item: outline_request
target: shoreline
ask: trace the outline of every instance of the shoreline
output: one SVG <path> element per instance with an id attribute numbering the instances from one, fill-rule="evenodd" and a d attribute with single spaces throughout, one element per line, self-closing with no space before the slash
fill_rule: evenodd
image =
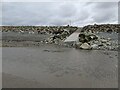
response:
<path id="1" fill-rule="evenodd" d="M 2 33 L 2 39 L 1 37 L 2 43 L 2 47 L 31 47 L 35 46 L 37 47 L 43 45 L 41 44 L 46 44 L 50 45 L 50 44 L 62 46 L 76 48 L 80 49 L 84 49 L 103 50 L 101 49 L 110 50 L 115 50 L 115 51 L 119 49 L 118 36 L 118 32 L 119 24 L 105 24 L 99 25 L 95 24 L 93 25 L 89 25 L 79 28 L 81 27 L 67 26 L 3 26 L 2 29 L 3 29 L 1 33 Z M 68 39 L 73 33 L 78 33 L 77 36 L 75 35 L 72 36 L 71 40 Z M 72 39 L 72 38 L 76 38 L 78 39 Z M 67 40 L 65 42 L 66 38 Z"/>
<path id="2" fill-rule="evenodd" d="M 75 48 L 77 50 L 77 49 L 77 48 L 65 45 L 52 44 L 48 44 L 39 42 L 27 41 L 20 41 L 22 42 L 11 41 L 8 42 L 4 41 L 6 42 L 2 41 L 3 42 L 1 46 L 0 47 L 4 48 L 5 47 L 24 47 L 22 48 L 27 47 L 31 47 L 29 48 L 33 47 L 40 48 L 38 47 L 45 46 L 43 45 L 49 46 L 49 45 L 54 47 L 55 46 L 60 47 L 71 48 Z M 91 49 L 95 51 L 95 50 L 99 50 L 106 51 L 105 49 Z M 118 53 L 118 50 L 106 50 L 109 51 L 117 51 Z M 78 49 L 78 50 L 85 50 L 83 49 Z"/>

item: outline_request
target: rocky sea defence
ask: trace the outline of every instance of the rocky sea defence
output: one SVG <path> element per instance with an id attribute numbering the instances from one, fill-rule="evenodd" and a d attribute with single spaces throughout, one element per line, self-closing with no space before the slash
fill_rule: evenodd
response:
<path id="1" fill-rule="evenodd" d="M 119 48 L 118 39 L 118 35 L 120 27 L 120 25 L 118 24 L 105 24 L 99 25 L 95 24 L 93 25 L 89 25 L 82 27 L 72 26 L 66 25 L 68 26 L 2 26 L 2 45 L 3 47 L 10 46 L 40 46 L 42 42 L 42 44 L 53 44 L 70 47 L 79 49 L 90 50 L 118 50 Z M 70 43 L 64 43 L 64 41 L 72 34 L 76 32 L 79 33 L 78 38 L 77 36 L 78 40 L 75 41 Z"/>

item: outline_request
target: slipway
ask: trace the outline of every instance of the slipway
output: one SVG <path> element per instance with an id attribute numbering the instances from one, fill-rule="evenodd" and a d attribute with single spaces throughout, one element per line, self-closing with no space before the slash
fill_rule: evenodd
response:
<path id="1" fill-rule="evenodd" d="M 74 42 L 78 41 L 79 32 L 75 32 L 73 33 L 68 37 L 66 38 L 64 42 L 66 43 L 67 42 Z"/>

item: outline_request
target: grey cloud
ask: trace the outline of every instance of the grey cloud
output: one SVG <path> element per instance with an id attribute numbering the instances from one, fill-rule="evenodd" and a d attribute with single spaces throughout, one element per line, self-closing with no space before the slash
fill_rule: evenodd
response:
<path id="1" fill-rule="evenodd" d="M 93 12 L 91 16 L 93 18 L 94 22 L 101 23 L 109 23 L 117 21 L 118 10 L 117 12 L 118 9 L 117 4 L 118 3 L 110 2 L 103 2 L 99 3 L 94 3 L 93 7 L 91 11 L 92 12 Z"/>
<path id="2" fill-rule="evenodd" d="M 76 7 L 75 6 L 75 5 L 68 4 L 70 5 L 65 4 L 65 5 L 60 6 L 59 15 L 61 15 L 63 17 L 70 17 L 75 15 L 77 11 Z"/>
<path id="3" fill-rule="evenodd" d="M 50 25 L 55 25 L 59 26 L 60 25 L 64 25 L 68 24 L 68 22 L 63 20 L 54 20 L 56 21 L 52 21 L 51 20 Z"/>
<path id="4" fill-rule="evenodd" d="M 118 7 L 118 22 L 120 25 L 120 2 L 119 0 Z"/>
<path id="5" fill-rule="evenodd" d="M 96 3 L 95 7 L 98 8 L 104 8 L 102 9 L 107 8 L 113 8 L 119 3 L 115 2 L 100 2 Z"/>
<path id="6" fill-rule="evenodd" d="M 49 11 L 49 8 L 46 8 L 42 7 L 48 4 L 43 5 L 43 3 L 41 4 L 33 3 L 35 4 L 25 3 L 10 3 L 8 4 L 7 2 L 7 6 L 3 6 L 3 24 L 7 24 L 12 23 L 9 25 L 22 25 L 26 24 L 24 25 L 29 25 L 33 24 L 34 25 L 38 23 L 42 23 L 45 24 L 45 20 L 46 21 L 50 18 L 49 14 L 51 14 L 47 11 Z M 7 23 L 8 22 L 10 23 Z"/>
<path id="7" fill-rule="evenodd" d="M 114 17 L 114 15 L 109 13 L 105 14 L 100 14 L 102 15 L 96 14 L 97 15 L 93 17 L 94 21 L 97 21 L 99 23 L 103 23 L 111 21 Z"/>
<path id="8" fill-rule="evenodd" d="M 3 3 L 3 18 L 2 16 L 3 21 L 3 25 L 65 25 L 69 23 L 70 20 L 72 23 L 72 25 L 80 25 L 91 24 L 96 22 L 97 23 L 109 23 L 117 21 L 117 3 L 112 3 L 106 2 L 108 3 L 103 2 L 95 3 L 90 2 L 88 3 L 83 3 L 73 2 L 69 3 L 55 2 L 36 2 L 38 3 L 32 2 L 16 2 L 18 3 L 12 2 L 11 3 L 5 2 L 7 3 Z"/>

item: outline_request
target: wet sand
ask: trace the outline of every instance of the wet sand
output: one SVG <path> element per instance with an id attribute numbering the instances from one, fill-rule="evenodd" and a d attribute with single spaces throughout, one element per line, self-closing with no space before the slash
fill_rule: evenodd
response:
<path id="1" fill-rule="evenodd" d="M 3 88 L 10 87 L 10 88 L 19 87 L 23 87 L 30 88 L 35 87 L 52 88 L 50 87 L 57 88 L 114 88 L 118 87 L 118 64 L 117 66 L 118 60 L 118 55 L 117 51 L 106 51 L 98 50 L 100 51 L 94 50 L 89 51 L 85 50 L 79 50 L 72 48 L 68 48 L 56 46 L 44 45 L 45 46 L 37 47 L 3 47 L 2 51 L 3 53 L 3 72 L 8 74 L 3 74 Z"/>
<path id="2" fill-rule="evenodd" d="M 9 74 L 3 73 L 3 78 L 2 76 L 3 80 L 3 83 L 2 81 L 3 86 L 1 87 L 5 88 L 3 87 L 8 88 L 45 88 L 49 86 L 50 87 L 49 85 L 43 84 L 41 81 L 41 83 L 36 81 L 27 79 L 13 75 Z"/>
<path id="3" fill-rule="evenodd" d="M 9 32 L 2 35 L 2 44 L 4 44 L 2 48 L 2 67 L 3 75 L 2 79 L 3 84 L 2 87 L 5 88 L 114 88 L 118 87 L 118 52 L 116 51 L 95 50 L 82 50 L 60 46 L 57 45 L 40 43 L 42 39 L 43 40 L 45 39 L 49 36 L 43 35 L 39 35 L 19 34 Z M 115 36 L 115 39 L 117 39 L 116 35 L 111 36 L 111 37 Z"/>
<path id="4" fill-rule="evenodd" d="M 0 72 L 0 89 L 2 89 L 2 72 Z"/>

